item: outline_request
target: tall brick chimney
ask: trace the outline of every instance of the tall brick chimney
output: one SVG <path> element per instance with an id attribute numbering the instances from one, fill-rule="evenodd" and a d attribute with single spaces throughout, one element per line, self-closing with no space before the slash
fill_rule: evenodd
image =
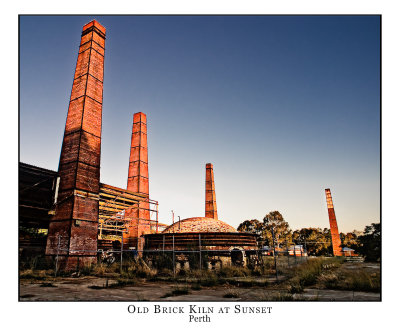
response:
<path id="1" fill-rule="evenodd" d="M 330 189 L 325 189 L 326 198 L 328 210 L 329 219 L 331 232 L 333 251 L 334 256 L 342 256 L 341 249 L 341 242 L 339 234 L 338 229 L 335 213 L 333 203 Z"/>
<path id="2" fill-rule="evenodd" d="M 67 117 L 59 165 L 60 184 L 56 212 L 50 223 L 45 254 L 56 257 L 60 268 L 68 270 L 77 268 L 77 265 L 96 261 L 99 202 L 100 160 L 104 65 L 105 41 L 105 35 L 106 29 L 94 20 L 83 27 Z"/>
<path id="3" fill-rule="evenodd" d="M 217 208 L 215 189 L 213 165 L 211 163 L 207 163 L 206 165 L 206 169 L 205 198 L 205 217 L 209 218 L 218 219 Z"/>
<path id="4" fill-rule="evenodd" d="M 127 190 L 140 194 L 145 199 L 149 200 L 149 185 L 148 162 L 147 128 L 147 119 L 146 114 L 140 112 L 134 114 L 133 119 L 130 156 L 128 176 Z M 150 207 L 148 202 L 144 201 L 139 203 L 139 209 L 133 209 L 126 211 L 125 217 L 131 220 L 129 224 L 127 237 L 125 242 L 132 246 L 137 247 L 140 251 L 143 247 L 143 239 L 140 239 L 141 235 L 146 234 L 150 232 Z"/>

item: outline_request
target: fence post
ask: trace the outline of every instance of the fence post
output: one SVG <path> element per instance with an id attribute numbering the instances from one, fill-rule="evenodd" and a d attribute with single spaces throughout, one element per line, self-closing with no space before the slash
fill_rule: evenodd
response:
<path id="1" fill-rule="evenodd" d="M 199 265 L 201 271 L 202 268 L 202 262 L 201 247 L 201 234 L 199 234 Z"/>
<path id="2" fill-rule="evenodd" d="M 163 256 L 164 255 L 165 245 L 165 235 L 163 235 L 163 248 L 162 246 L 163 250 L 162 248 L 163 252 Z"/>
<path id="3" fill-rule="evenodd" d="M 173 245 L 173 270 L 174 278 L 176 273 L 175 260 L 175 251 L 174 238 L 174 234 L 172 235 Z"/>
<path id="4" fill-rule="evenodd" d="M 55 277 L 57 276 L 58 268 L 58 260 L 60 245 L 60 234 L 58 235 L 58 239 L 57 252 L 56 257 L 55 272 Z"/>
<path id="5" fill-rule="evenodd" d="M 121 233 L 121 248 L 120 263 L 120 274 L 122 274 L 122 270 L 123 256 L 123 230 Z"/>

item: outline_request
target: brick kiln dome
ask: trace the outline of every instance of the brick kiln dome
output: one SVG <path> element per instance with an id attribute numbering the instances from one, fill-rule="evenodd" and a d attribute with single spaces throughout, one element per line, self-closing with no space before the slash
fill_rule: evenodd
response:
<path id="1" fill-rule="evenodd" d="M 165 229 L 162 233 L 210 233 L 215 232 L 230 233 L 234 232 L 235 234 L 239 232 L 233 227 L 222 221 L 215 219 L 203 217 L 192 217 L 194 218 L 189 218 L 181 220 L 180 222 L 176 222 Z"/>

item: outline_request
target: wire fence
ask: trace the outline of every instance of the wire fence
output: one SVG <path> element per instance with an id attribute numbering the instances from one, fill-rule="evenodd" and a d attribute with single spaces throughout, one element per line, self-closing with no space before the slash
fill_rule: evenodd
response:
<path id="1" fill-rule="evenodd" d="M 215 250 L 209 247 L 203 246 L 200 241 L 198 248 L 185 248 L 177 247 L 157 249 L 145 249 L 139 250 L 135 248 L 127 248 L 119 242 L 115 242 L 113 247 L 106 247 L 99 249 L 92 250 L 88 249 L 80 249 L 78 250 L 70 248 L 69 237 L 59 236 L 53 239 L 52 248 L 50 253 L 53 258 L 55 276 L 57 275 L 66 257 L 76 257 L 76 268 L 77 272 L 81 268 L 86 257 L 96 258 L 97 262 L 106 265 L 119 264 L 122 272 L 123 267 L 142 259 L 148 266 L 156 269 L 165 268 L 172 270 L 174 275 L 178 272 L 184 269 L 191 270 L 197 269 L 202 270 L 218 270 L 226 266 L 245 267 L 252 269 L 262 268 L 264 272 L 267 271 L 278 278 L 278 274 L 283 273 L 285 269 L 292 268 L 304 262 L 309 259 L 306 252 L 300 247 L 295 246 L 276 249 L 260 249 L 244 250 L 239 248 Z"/>

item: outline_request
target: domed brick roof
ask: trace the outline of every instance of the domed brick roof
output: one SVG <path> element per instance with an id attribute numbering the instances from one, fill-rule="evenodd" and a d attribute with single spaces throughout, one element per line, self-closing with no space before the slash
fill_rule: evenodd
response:
<path id="1" fill-rule="evenodd" d="M 176 222 L 165 229 L 162 233 L 203 233 L 220 232 L 229 233 L 233 232 L 238 233 L 238 231 L 233 227 L 222 221 L 210 218 L 202 217 L 192 217 L 194 218 L 189 218 L 181 220 L 180 222 Z"/>

